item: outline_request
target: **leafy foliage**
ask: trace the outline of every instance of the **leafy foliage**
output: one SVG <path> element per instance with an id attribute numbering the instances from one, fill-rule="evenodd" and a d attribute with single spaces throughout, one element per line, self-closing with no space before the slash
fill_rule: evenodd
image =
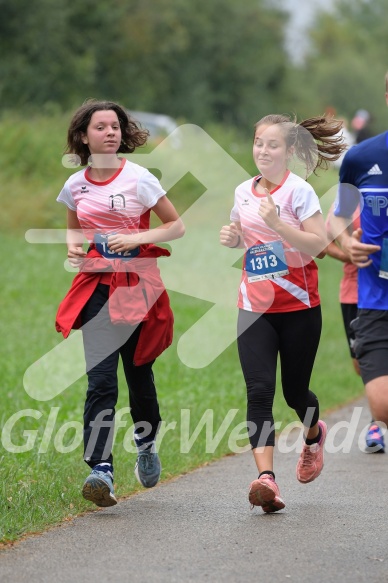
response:
<path id="1" fill-rule="evenodd" d="M 311 31 L 311 47 L 310 52 L 302 68 L 298 72 L 294 93 L 300 108 L 310 113 L 322 112 L 329 107 L 333 107 L 339 114 L 351 119 L 357 109 L 362 108 L 369 110 L 373 118 L 374 131 L 378 132 L 385 130 L 387 117 L 386 113 L 384 77 L 388 67 L 386 56 L 388 51 L 387 20 L 387 7 L 386 0 L 338 0 L 333 13 L 325 13 L 319 14 Z"/>
<path id="2" fill-rule="evenodd" d="M 1 0 L 2 18 L 0 26 L 2 59 L 0 71 L 2 104 L 4 108 L 38 106 L 54 103 L 63 108 L 72 108 L 90 96 L 118 100 L 132 109 L 160 111 L 198 123 L 210 120 L 229 122 L 244 122 L 266 112 L 276 101 L 276 95 L 281 92 L 284 69 L 288 63 L 283 47 L 283 29 L 286 19 L 277 9 L 267 7 L 263 0 L 246 0 L 243 4 L 230 0 L 194 0 L 189 3 L 185 0 L 158 0 L 157 4 L 148 0 L 113 0 L 108 4 L 87 0 L 77 4 L 66 0 L 35 0 L 33 10 L 27 0 L 17 0 L 11 4 Z"/>
<path id="3" fill-rule="evenodd" d="M 111 0 L 108 4 L 97 0 L 76 3 L 69 0 L 35 0 L 33 4 L 26 0 L 0 1 L 1 17 L 0 26 L 0 96 L 3 115 L 16 108 L 26 115 L 38 110 L 44 114 L 71 111 L 89 97 L 113 99 L 132 109 L 165 113 L 181 120 L 202 125 L 213 122 L 249 128 L 263 115 L 273 112 L 297 113 L 300 118 L 319 114 L 330 108 L 350 119 L 358 108 L 366 108 L 373 114 L 375 132 L 385 129 L 384 75 L 388 67 L 386 59 L 388 48 L 386 0 L 337 0 L 332 11 L 319 13 L 310 31 L 308 53 L 301 64 L 293 64 L 283 45 L 289 17 L 281 8 L 283 0 L 246 0 L 242 3 L 235 0 L 157 0 Z"/>

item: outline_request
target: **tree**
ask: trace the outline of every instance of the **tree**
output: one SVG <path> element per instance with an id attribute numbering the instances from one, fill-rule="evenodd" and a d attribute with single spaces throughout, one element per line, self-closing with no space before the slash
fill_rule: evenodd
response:
<path id="1" fill-rule="evenodd" d="M 2 107 L 41 106 L 47 102 L 54 102 L 65 108 L 76 106 L 89 96 L 118 100 L 130 108 L 163 112 L 198 123 L 214 120 L 237 124 L 253 124 L 258 117 L 276 109 L 282 90 L 288 58 L 283 47 L 283 35 L 286 17 L 278 8 L 269 8 L 265 0 L 247 0 L 243 3 L 232 0 L 157 0 L 112 0 L 108 3 L 88 0 L 76 4 L 66 0 L 35 0 L 33 10 L 27 0 L 16 0 L 12 4 L 1 0 L 4 10 L 0 28 L 3 59 L 0 69 Z"/>
<path id="2" fill-rule="evenodd" d="M 386 57 L 388 50 L 386 0 L 338 0 L 335 9 L 332 13 L 323 13 L 318 16 L 311 32 L 311 49 L 305 64 L 298 73 L 299 79 L 298 88 L 294 88 L 299 101 L 307 112 L 311 114 L 311 95 L 315 96 L 314 100 L 322 113 L 328 106 L 334 107 L 338 113 L 351 119 L 358 108 L 365 108 L 372 113 L 375 131 L 382 131 L 386 126 L 387 117 L 384 96 L 384 81 L 385 73 L 388 68 Z M 307 94 L 302 95 L 307 87 Z"/>

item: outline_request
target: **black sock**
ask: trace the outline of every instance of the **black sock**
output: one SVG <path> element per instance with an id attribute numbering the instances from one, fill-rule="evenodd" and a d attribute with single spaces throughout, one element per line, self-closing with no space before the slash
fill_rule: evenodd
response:
<path id="1" fill-rule="evenodd" d="M 319 429 L 317 437 L 313 438 L 314 439 L 309 439 L 305 438 L 305 441 L 306 445 L 311 445 L 320 441 L 322 433 L 321 428 L 322 427 L 317 428 Z"/>
<path id="2" fill-rule="evenodd" d="M 264 471 L 259 474 L 258 478 L 260 478 L 263 474 L 267 474 L 272 476 L 275 481 L 275 475 L 273 471 L 271 471 L 267 470 L 269 471 Z"/>

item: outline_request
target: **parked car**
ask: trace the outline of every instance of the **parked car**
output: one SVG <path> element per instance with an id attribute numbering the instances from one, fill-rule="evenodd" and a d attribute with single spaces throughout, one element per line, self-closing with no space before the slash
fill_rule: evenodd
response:
<path id="1" fill-rule="evenodd" d="M 140 111 L 128 110 L 129 114 L 133 119 L 141 124 L 141 126 L 149 131 L 151 140 L 159 142 L 171 134 L 178 126 L 177 122 L 171 117 L 167 115 Z"/>

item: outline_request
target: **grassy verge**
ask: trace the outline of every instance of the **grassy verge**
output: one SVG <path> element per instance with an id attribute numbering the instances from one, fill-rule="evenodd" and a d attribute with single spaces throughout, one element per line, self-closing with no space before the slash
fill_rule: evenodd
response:
<path id="1" fill-rule="evenodd" d="M 10 274 L 4 258 L 13 252 L 12 277 L 4 277 L 1 317 L 3 333 L 0 340 L 2 356 L 2 387 L 3 401 L 1 423 L 3 429 L 15 414 L 24 410 L 23 416 L 14 422 L 10 436 L 12 446 L 24 446 L 30 438 L 29 450 L 18 454 L 8 450 L 10 445 L 4 442 L 5 430 L 2 435 L 1 452 L 0 541 L 15 540 L 27 532 L 35 532 L 93 507 L 80 497 L 80 489 L 88 468 L 82 461 L 82 445 L 73 448 L 79 436 L 85 387 L 85 376 L 73 384 L 62 394 L 47 402 L 38 402 L 28 397 L 23 386 L 23 375 L 26 368 L 61 341 L 53 326 L 56 307 L 69 283 L 71 276 L 59 268 L 64 256 L 63 246 L 33 246 L 13 237 L 8 237 L 8 252 L 3 257 L 2 274 Z M 163 465 L 163 480 L 178 475 L 208 461 L 230 453 L 229 437 L 232 430 L 245 420 L 244 386 L 234 344 L 205 369 L 190 369 L 180 361 L 176 349 L 179 338 L 209 307 L 207 303 L 176 293 L 170 293 L 176 320 L 174 345 L 156 362 L 155 371 L 163 419 L 174 426 L 163 437 L 160 448 Z M 363 387 L 352 371 L 343 334 L 337 295 L 340 266 L 328 259 L 319 262 L 324 320 L 323 335 L 311 385 L 320 397 L 323 410 L 331 409 L 360 395 Z M 115 446 L 116 488 L 118 496 L 130 494 L 139 488 L 133 474 L 135 454 L 130 451 L 131 421 L 124 408 L 128 405 L 123 377 L 120 372 L 121 391 L 117 410 L 123 410 L 125 426 L 118 430 Z M 228 415 L 232 415 L 223 437 L 213 451 L 207 451 L 206 428 L 202 427 L 188 452 L 182 451 L 182 440 L 187 442 L 205 414 L 212 425 L 212 438 Z M 275 418 L 285 424 L 295 420 L 295 415 L 285 405 L 278 387 L 274 408 Z M 246 445 L 246 439 L 239 439 L 237 445 Z M 187 415 L 191 417 L 188 430 Z"/>

